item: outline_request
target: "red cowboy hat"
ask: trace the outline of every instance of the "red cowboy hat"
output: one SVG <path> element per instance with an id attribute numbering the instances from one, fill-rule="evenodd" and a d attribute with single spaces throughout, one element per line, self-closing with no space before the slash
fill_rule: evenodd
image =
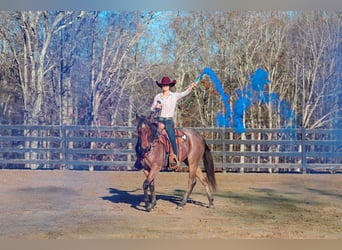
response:
<path id="1" fill-rule="evenodd" d="M 163 86 L 167 86 L 168 84 L 171 88 L 172 87 L 176 84 L 176 80 L 171 81 L 169 77 L 165 76 L 164 76 L 161 81 L 160 84 L 157 80 L 156 83 L 160 88 Z"/>

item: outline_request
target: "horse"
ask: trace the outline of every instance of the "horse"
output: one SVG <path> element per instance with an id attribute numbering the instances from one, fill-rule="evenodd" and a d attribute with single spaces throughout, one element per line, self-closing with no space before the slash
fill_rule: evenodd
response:
<path id="1" fill-rule="evenodd" d="M 213 209 L 213 194 L 216 190 L 216 183 L 213 158 L 209 148 L 204 138 L 195 130 L 188 128 L 181 128 L 186 138 L 183 142 L 178 143 L 179 163 L 184 162 L 188 167 L 189 177 L 187 190 L 181 202 L 177 205 L 177 209 L 182 209 L 186 204 L 196 184 L 197 177 L 205 188 L 209 203 L 208 207 Z M 143 170 L 146 178 L 143 183 L 144 199 L 146 211 L 150 212 L 157 205 L 156 198 L 154 180 L 157 173 L 165 167 L 165 147 L 160 138 L 160 133 L 156 124 L 152 123 L 149 119 L 144 116 L 140 116 L 136 114 L 138 139 L 136 145 L 137 159 L 136 164 L 138 168 Z M 206 175 L 205 177 L 203 173 L 199 165 L 202 158 Z M 150 197 L 148 193 L 148 188 L 150 191 Z"/>

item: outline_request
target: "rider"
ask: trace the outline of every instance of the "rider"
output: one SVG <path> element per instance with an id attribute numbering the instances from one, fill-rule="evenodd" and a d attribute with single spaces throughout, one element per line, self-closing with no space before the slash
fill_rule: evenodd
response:
<path id="1" fill-rule="evenodd" d="M 168 135 L 171 143 L 175 158 L 173 163 L 170 165 L 174 166 L 179 166 L 178 160 L 178 156 L 175 134 L 175 127 L 173 118 L 175 113 L 175 110 L 177 102 L 187 95 L 191 93 L 196 84 L 193 82 L 189 88 L 182 92 L 172 92 L 170 89 L 176 84 L 176 80 L 171 81 L 169 77 L 164 76 L 160 83 L 156 80 L 156 84 L 161 88 L 162 92 L 157 94 L 154 98 L 153 105 L 152 103 L 151 109 L 152 113 L 160 110 L 160 115 L 158 119 L 159 123 L 163 124 Z"/>

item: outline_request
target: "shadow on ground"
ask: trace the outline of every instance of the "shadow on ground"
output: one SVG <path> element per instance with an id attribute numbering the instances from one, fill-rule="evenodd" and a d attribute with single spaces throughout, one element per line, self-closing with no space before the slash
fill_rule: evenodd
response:
<path id="1" fill-rule="evenodd" d="M 108 196 L 100 197 L 104 200 L 109 201 L 116 204 L 121 203 L 127 204 L 133 208 L 141 211 L 145 211 L 145 209 L 142 205 L 144 199 L 143 190 L 140 188 L 128 191 L 115 188 L 108 188 L 110 195 Z M 167 201 L 175 205 L 177 205 L 182 201 L 185 191 L 179 189 L 175 189 L 172 195 L 161 193 L 156 192 L 157 201 L 162 200 Z M 190 198 L 187 202 L 193 204 L 200 206 L 206 207 L 207 205 L 201 202 L 194 200 Z"/>
<path id="2" fill-rule="evenodd" d="M 145 211 L 145 208 L 140 204 L 142 203 L 144 198 L 143 191 L 140 187 L 140 189 L 130 190 L 131 191 L 116 189 L 118 188 L 110 188 L 108 189 L 110 194 L 109 196 L 102 197 L 103 200 L 106 200 L 115 203 L 122 203 L 130 205 L 133 208 L 141 211 Z M 157 194 L 157 200 L 163 200 L 168 201 L 176 205 L 181 201 L 181 198 L 179 197 L 169 195 L 161 194 Z M 140 194 L 136 193 L 138 191 L 142 192 Z"/>

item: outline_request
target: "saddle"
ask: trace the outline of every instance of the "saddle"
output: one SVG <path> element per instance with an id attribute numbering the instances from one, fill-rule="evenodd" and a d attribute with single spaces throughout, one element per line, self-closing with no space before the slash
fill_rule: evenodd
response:
<path id="1" fill-rule="evenodd" d="M 174 153 L 172 147 L 172 146 L 167 133 L 165 129 L 160 130 L 160 134 L 158 139 L 160 143 L 164 146 L 164 151 L 165 153 L 163 167 L 167 167 L 173 170 L 177 170 L 178 166 L 171 166 L 171 162 L 173 162 L 174 157 Z M 178 152 L 178 161 L 180 162 L 182 158 L 182 147 L 180 147 L 180 144 L 185 142 L 187 140 L 187 136 L 183 131 L 179 129 L 175 129 L 176 141 Z"/>

